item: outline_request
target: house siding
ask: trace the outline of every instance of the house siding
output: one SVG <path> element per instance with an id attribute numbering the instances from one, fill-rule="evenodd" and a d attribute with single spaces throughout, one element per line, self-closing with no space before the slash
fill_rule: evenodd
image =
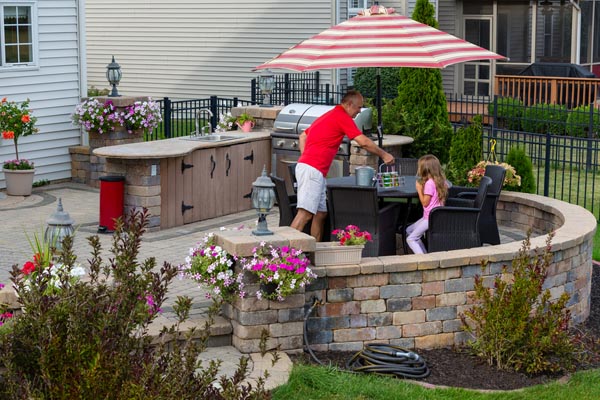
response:
<path id="1" fill-rule="evenodd" d="M 100 88 L 108 88 L 104 72 L 113 54 L 124 74 L 118 89 L 121 93 L 132 96 L 147 95 L 157 98 L 167 96 L 173 98 L 200 98 L 212 95 L 250 99 L 250 80 L 258 76 L 252 69 L 301 41 L 310 37 L 333 25 L 335 9 L 332 1 L 314 0 L 292 1 L 288 0 L 224 1 L 217 3 L 205 0 L 184 0 L 176 2 L 150 2 L 142 0 L 119 1 L 113 0 L 86 0 L 87 63 L 88 84 Z M 322 71 L 323 82 L 330 81 L 330 71 Z"/>
<path id="2" fill-rule="evenodd" d="M 79 26 L 79 8 L 84 3 L 77 0 L 37 0 L 37 14 L 38 62 L 36 67 L 18 68 L 0 70 L 0 85 L 2 89 L 2 97 L 19 102 L 29 98 L 33 115 L 38 118 L 36 125 L 40 133 L 19 139 L 19 157 L 34 161 L 36 168 L 35 180 L 52 180 L 67 179 L 71 177 L 69 146 L 80 145 L 81 137 L 80 130 L 71 124 L 71 114 L 80 100 L 80 56 L 79 48 L 80 38 L 79 31 L 84 26 Z M 0 142 L 0 160 L 16 158 L 12 141 L 4 140 Z M 0 187 L 5 188 L 4 175 L 0 173 Z"/>

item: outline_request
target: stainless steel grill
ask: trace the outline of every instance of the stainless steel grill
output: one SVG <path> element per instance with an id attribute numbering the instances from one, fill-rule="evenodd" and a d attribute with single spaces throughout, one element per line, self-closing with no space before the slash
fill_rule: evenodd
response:
<path id="1" fill-rule="evenodd" d="M 294 103 L 283 108 L 274 122 L 274 129 L 271 135 L 272 139 L 272 174 L 284 178 L 286 182 L 290 182 L 287 164 L 296 162 L 300 156 L 298 136 L 313 123 L 319 117 L 333 108 L 334 106 L 315 105 Z M 346 137 L 341 144 L 328 175 L 329 177 L 349 175 L 350 142 Z M 360 130 L 367 135 L 372 134 L 372 112 L 370 108 L 363 108 L 354 120 Z M 288 192 L 294 189 L 288 186 Z"/>

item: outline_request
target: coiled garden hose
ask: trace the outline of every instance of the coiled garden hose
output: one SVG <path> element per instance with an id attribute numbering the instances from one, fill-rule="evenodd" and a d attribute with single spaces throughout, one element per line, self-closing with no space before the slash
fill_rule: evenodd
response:
<path id="1" fill-rule="evenodd" d="M 430 372 L 426 362 L 422 357 L 415 353 L 397 346 L 385 344 L 367 344 L 363 350 L 356 353 L 346 364 L 347 369 L 357 372 L 368 372 L 389 375 L 393 375 L 401 378 L 416 379 L 421 379 L 429 376 Z"/>
<path id="2" fill-rule="evenodd" d="M 429 376 L 430 372 L 425 360 L 417 354 L 411 351 L 399 347 L 386 344 L 367 344 L 363 350 L 356 353 L 346 364 L 347 371 L 356 372 L 375 373 L 387 375 L 393 375 L 401 378 L 414 379 L 421 379 Z M 320 365 L 326 365 L 315 356 L 308 341 L 307 322 L 309 317 L 316 306 L 325 304 L 320 300 L 314 298 L 313 303 L 305 314 L 303 328 L 304 343 L 313 360 Z"/>

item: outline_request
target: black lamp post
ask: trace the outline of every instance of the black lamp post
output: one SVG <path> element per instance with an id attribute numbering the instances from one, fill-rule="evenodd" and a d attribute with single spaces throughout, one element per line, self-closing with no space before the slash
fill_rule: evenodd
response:
<path id="1" fill-rule="evenodd" d="M 267 175 L 265 166 L 263 168 L 261 176 L 257 178 L 255 182 L 252 185 L 252 204 L 258 213 L 258 220 L 257 229 L 251 232 L 252 234 L 258 236 L 269 235 L 273 235 L 273 232 L 268 230 L 266 219 L 266 217 L 273 206 L 275 201 L 274 183 L 271 180 Z"/>
<path id="2" fill-rule="evenodd" d="M 107 65 L 106 77 L 109 82 L 112 86 L 112 91 L 109 95 L 109 97 L 121 97 L 117 90 L 117 86 L 122 78 L 122 74 L 121 69 L 119 64 L 115 62 L 114 54 L 111 63 Z"/>
<path id="3" fill-rule="evenodd" d="M 272 107 L 270 96 L 274 88 L 275 82 L 275 78 L 272 72 L 271 73 L 268 69 L 264 69 L 259 77 L 259 88 L 263 94 L 264 98 L 263 99 L 263 103 L 260 107 Z"/>
<path id="4" fill-rule="evenodd" d="M 61 198 L 59 198 L 56 212 L 51 215 L 47 222 L 47 227 L 44 234 L 44 240 L 59 251 L 62 251 L 62 242 L 65 237 L 73 235 L 74 231 L 73 225 L 74 221 L 67 212 L 63 210 L 62 202 Z"/>

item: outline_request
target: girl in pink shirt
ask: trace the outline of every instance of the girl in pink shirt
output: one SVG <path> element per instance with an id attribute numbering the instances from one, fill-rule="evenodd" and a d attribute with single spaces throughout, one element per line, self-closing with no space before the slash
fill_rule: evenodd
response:
<path id="1" fill-rule="evenodd" d="M 429 222 L 429 215 L 432 209 L 439 206 L 443 206 L 448 193 L 445 176 L 442 170 L 439 160 L 434 155 L 425 155 L 419 159 L 418 164 L 416 188 L 423 210 L 423 217 L 411 225 L 407 227 L 406 232 L 407 236 L 406 240 L 413 253 L 418 254 L 422 254 L 427 252 L 422 240 L 423 235 L 427 231 Z"/>

